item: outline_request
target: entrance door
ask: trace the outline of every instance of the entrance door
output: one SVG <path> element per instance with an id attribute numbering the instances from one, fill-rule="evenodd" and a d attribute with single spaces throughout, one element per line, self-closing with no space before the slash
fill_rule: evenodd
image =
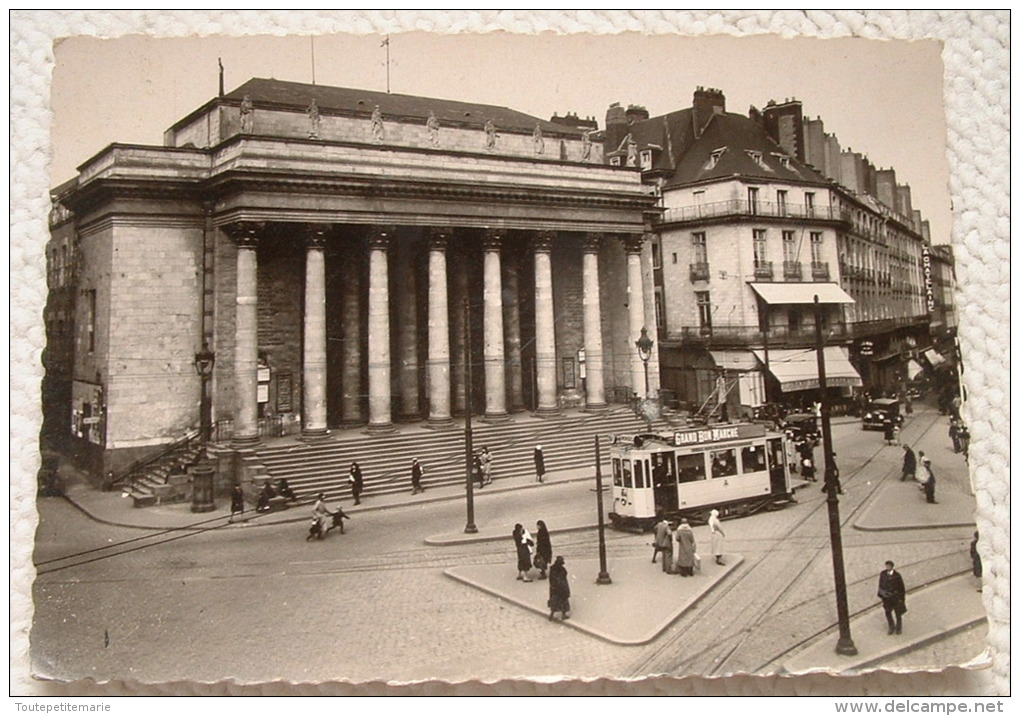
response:
<path id="1" fill-rule="evenodd" d="M 770 478 L 770 490 L 773 495 L 780 494 L 788 493 L 787 475 L 785 456 L 785 452 L 782 438 L 777 437 L 768 439 L 768 466 Z"/>
<path id="2" fill-rule="evenodd" d="M 655 506 L 656 511 L 670 512 L 676 510 L 678 505 L 677 481 L 674 455 L 672 451 L 651 453 L 651 464 Z"/>

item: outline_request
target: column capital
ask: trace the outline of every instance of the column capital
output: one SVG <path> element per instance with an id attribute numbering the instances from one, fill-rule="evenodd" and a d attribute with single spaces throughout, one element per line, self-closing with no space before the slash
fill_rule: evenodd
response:
<path id="1" fill-rule="evenodd" d="M 428 245 L 431 250 L 445 251 L 448 243 L 453 234 L 453 229 L 449 227 L 429 227 L 427 234 Z"/>
<path id="2" fill-rule="evenodd" d="M 507 233 L 505 229 L 499 228 L 487 228 L 483 234 L 483 246 L 486 251 L 499 251 L 505 238 Z"/>
<path id="3" fill-rule="evenodd" d="M 640 254 L 642 249 L 645 238 L 645 234 L 624 234 L 620 236 L 627 254 Z"/>
<path id="4" fill-rule="evenodd" d="M 551 230 L 542 230 L 537 232 L 531 241 L 534 251 L 547 253 L 551 251 L 553 241 L 554 241 L 558 232 Z"/>
<path id="5" fill-rule="evenodd" d="M 597 253 L 604 242 L 606 237 L 606 234 L 602 232 L 589 232 L 584 235 L 583 241 L 584 251 L 586 253 Z"/>
<path id="6" fill-rule="evenodd" d="M 241 221 L 223 225 L 222 229 L 228 236 L 236 242 L 239 248 L 256 249 L 258 241 L 265 228 L 265 222 Z"/>
<path id="7" fill-rule="evenodd" d="M 316 249 L 321 250 L 325 248 L 327 239 L 332 229 L 331 225 L 327 224 L 308 224 L 305 228 L 305 240 L 307 249 Z"/>
<path id="8" fill-rule="evenodd" d="M 386 250 L 395 234 L 395 227 L 391 226 L 372 226 L 369 230 L 367 237 L 369 249 Z"/>

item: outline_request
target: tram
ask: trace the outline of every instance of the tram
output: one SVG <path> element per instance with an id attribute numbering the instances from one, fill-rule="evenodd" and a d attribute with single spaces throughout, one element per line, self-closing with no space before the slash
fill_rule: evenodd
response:
<path id="1" fill-rule="evenodd" d="M 706 523 L 711 509 L 718 509 L 721 517 L 745 515 L 765 509 L 779 509 L 795 501 L 792 488 L 784 434 L 767 432 L 765 425 L 752 423 L 732 423 L 678 430 L 671 435 L 644 434 L 633 436 L 614 436 L 611 452 L 613 483 L 613 505 L 609 517 L 615 529 L 646 530 L 652 527 L 660 513 L 670 519 L 687 518 L 693 525 Z"/>

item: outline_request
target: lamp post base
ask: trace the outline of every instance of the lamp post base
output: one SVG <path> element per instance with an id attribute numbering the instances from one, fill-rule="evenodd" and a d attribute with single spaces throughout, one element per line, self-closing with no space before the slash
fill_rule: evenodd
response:
<path id="1" fill-rule="evenodd" d="M 612 584 L 612 581 L 608 572 L 600 572 L 596 580 L 596 585 L 605 585 Z"/>
<path id="2" fill-rule="evenodd" d="M 858 651 L 852 639 L 842 637 L 837 641 L 836 652 L 838 654 L 848 656 L 853 656 L 858 654 Z"/>
<path id="3" fill-rule="evenodd" d="M 477 526 L 473 523 L 468 523 L 463 531 L 467 534 L 474 534 L 478 532 Z"/>

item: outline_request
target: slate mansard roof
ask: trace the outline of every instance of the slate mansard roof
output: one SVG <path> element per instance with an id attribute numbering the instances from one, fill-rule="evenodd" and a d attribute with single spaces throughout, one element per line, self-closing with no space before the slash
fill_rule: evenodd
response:
<path id="1" fill-rule="evenodd" d="M 321 113 L 370 117 L 377 104 L 385 118 L 424 123 L 432 111 L 443 125 L 450 126 L 465 126 L 482 128 L 489 120 L 500 130 L 532 133 L 536 125 L 540 125 L 543 133 L 552 136 L 581 138 L 583 130 L 537 118 L 522 112 L 499 106 L 352 88 L 346 88 L 262 78 L 252 78 L 239 87 L 214 101 L 226 101 L 232 104 L 240 103 L 247 94 L 256 108 L 290 108 L 304 112 L 314 99 Z M 186 118 L 173 125 L 180 126 L 190 120 Z"/>

